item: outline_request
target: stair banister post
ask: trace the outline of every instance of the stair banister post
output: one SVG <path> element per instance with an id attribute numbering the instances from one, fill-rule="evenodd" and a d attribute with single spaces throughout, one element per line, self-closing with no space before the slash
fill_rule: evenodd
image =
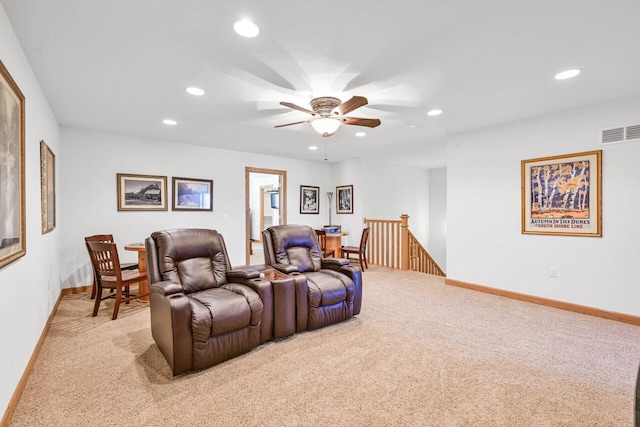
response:
<path id="1" fill-rule="evenodd" d="M 409 234 L 408 223 L 409 215 L 403 213 L 400 218 L 401 218 L 401 246 L 402 250 L 401 257 L 401 270 L 409 270 Z"/>

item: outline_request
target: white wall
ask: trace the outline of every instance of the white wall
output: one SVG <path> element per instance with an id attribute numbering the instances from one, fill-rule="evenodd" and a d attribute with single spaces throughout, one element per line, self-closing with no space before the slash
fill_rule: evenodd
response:
<path id="1" fill-rule="evenodd" d="M 363 213 L 367 218 L 376 219 L 399 219 L 402 214 L 409 214 L 409 228 L 421 244 L 426 247 L 429 240 L 429 201 L 430 197 L 429 188 L 429 170 L 390 162 L 387 159 L 368 157 L 362 160 L 361 180 L 363 191 Z M 359 239 L 355 244 L 359 244 Z"/>
<path id="2" fill-rule="evenodd" d="M 447 249 L 447 274 L 452 279 L 633 315 L 640 315 L 640 290 L 637 277 L 638 255 L 640 251 L 640 224 L 637 213 L 640 209 L 640 176 L 637 172 L 637 164 L 640 157 L 640 142 L 618 144 L 602 147 L 598 144 L 599 130 L 640 123 L 640 96 L 624 100 L 537 118 L 452 137 L 448 140 L 447 193 L 448 234 Z M 603 148 L 602 190 L 603 222 L 603 237 L 590 237 L 521 235 L 521 160 L 595 150 Z M 558 269 L 558 278 L 548 277 L 551 265 Z"/>
<path id="3" fill-rule="evenodd" d="M 429 169 L 429 237 L 427 249 L 432 257 L 442 270 L 446 272 L 447 216 L 446 206 L 447 196 L 446 168 Z"/>
<path id="4" fill-rule="evenodd" d="M 39 140 L 44 140 L 56 155 L 58 160 L 60 152 L 58 125 L 24 55 L 4 10 L 0 4 L 0 59 L 25 96 L 26 128 L 25 140 L 26 206 L 26 255 L 0 269 L 0 287 L 3 295 L 0 299 L 0 382 L 0 416 L 4 413 L 60 292 L 59 269 L 59 255 L 60 227 L 45 235 L 41 235 L 40 160 Z M 57 162 L 56 187 L 59 192 L 59 162 Z"/>
<path id="5" fill-rule="evenodd" d="M 330 179 L 328 165 L 318 162 L 309 162 L 189 145 L 150 140 L 136 137 L 65 127 L 61 127 L 62 150 L 60 206 L 63 230 L 61 271 L 63 287 L 76 287 L 90 284 L 92 279 L 88 255 L 84 245 L 84 236 L 101 233 L 112 233 L 119 246 L 120 257 L 127 261 L 134 261 L 137 254 L 123 250 L 125 243 L 141 242 L 153 232 L 170 228 L 199 227 L 216 229 L 224 236 L 231 262 L 234 266 L 245 265 L 245 167 L 287 170 L 287 222 L 313 225 L 317 221 L 299 213 L 299 188 L 300 184 L 327 187 Z M 116 173 L 145 174 L 167 176 L 170 184 L 172 176 L 213 180 L 213 212 L 174 212 L 170 210 L 158 212 L 117 212 Z"/>

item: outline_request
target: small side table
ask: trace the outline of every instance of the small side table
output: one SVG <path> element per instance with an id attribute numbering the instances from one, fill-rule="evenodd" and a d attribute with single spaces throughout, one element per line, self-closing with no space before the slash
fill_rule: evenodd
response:
<path id="1" fill-rule="evenodd" d="M 134 251 L 138 252 L 138 269 L 141 273 L 143 272 L 147 272 L 146 249 L 144 243 L 133 243 L 124 246 L 125 250 Z M 139 294 L 146 294 L 146 296 L 140 297 L 138 299 L 139 301 L 148 302 L 150 301 L 149 296 L 149 291 L 148 280 L 146 279 L 138 283 L 138 290 Z"/>
<path id="2" fill-rule="evenodd" d="M 274 304 L 273 337 L 278 338 L 285 337 L 294 333 L 296 324 L 295 284 L 295 279 L 274 269 L 261 271 L 261 276 L 272 283 Z"/>

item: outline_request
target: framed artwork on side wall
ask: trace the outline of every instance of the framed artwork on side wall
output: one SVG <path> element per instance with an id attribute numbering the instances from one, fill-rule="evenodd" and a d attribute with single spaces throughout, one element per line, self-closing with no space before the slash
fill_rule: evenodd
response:
<path id="1" fill-rule="evenodd" d="M 208 180 L 174 177 L 172 178 L 173 196 L 173 201 L 172 210 L 177 211 L 212 211 L 213 180 Z"/>
<path id="2" fill-rule="evenodd" d="M 52 231 L 56 227 L 55 180 L 55 156 L 51 149 L 44 141 L 40 141 L 40 156 L 41 178 L 41 208 L 42 230 L 42 235 Z"/>
<path id="3" fill-rule="evenodd" d="M 602 237 L 602 151 L 593 151 L 525 160 L 521 161 L 522 185 L 522 234 L 530 234 L 583 236 Z"/>
<path id="4" fill-rule="evenodd" d="M 168 211 L 167 198 L 167 177 L 163 176 L 124 174 L 118 173 L 117 179 L 118 211 Z"/>
<path id="5" fill-rule="evenodd" d="M 2 62 L 0 61 L 0 203 L 0 269 L 26 254 L 26 224 L 25 181 L 25 100 L 24 96 Z"/>

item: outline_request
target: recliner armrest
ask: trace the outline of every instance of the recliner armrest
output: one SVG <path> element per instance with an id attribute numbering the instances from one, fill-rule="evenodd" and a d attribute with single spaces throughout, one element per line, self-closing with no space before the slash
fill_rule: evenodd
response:
<path id="1" fill-rule="evenodd" d="M 162 282 L 157 282 L 150 285 L 150 293 L 158 293 L 165 296 L 181 293 L 184 293 L 184 289 L 183 286 L 177 283 L 168 281 L 160 281 Z"/>
<path id="2" fill-rule="evenodd" d="M 193 369 L 192 359 L 193 349 L 193 339 L 191 327 L 192 312 L 190 300 L 184 293 L 181 285 L 168 281 L 164 281 L 151 284 L 150 306 L 151 330 L 154 340 L 165 357 L 174 375 L 182 373 Z"/>
<path id="3" fill-rule="evenodd" d="M 232 282 L 236 282 L 243 281 L 259 277 L 260 273 L 258 271 L 249 269 L 236 269 L 227 271 L 227 277 L 228 281 Z"/>
<path id="4" fill-rule="evenodd" d="M 257 293 L 262 301 L 263 307 L 260 342 L 266 342 L 272 338 L 273 318 L 273 292 L 271 282 L 261 278 L 259 272 L 251 269 L 237 269 L 227 271 L 226 277 L 228 282 L 241 284 L 250 288 Z"/>
<path id="5" fill-rule="evenodd" d="M 349 265 L 349 260 L 344 258 L 323 258 L 321 262 L 321 268 L 325 269 L 340 270 L 341 267 Z"/>
<path id="6" fill-rule="evenodd" d="M 273 264 L 270 266 L 281 272 L 287 274 L 298 272 L 298 267 L 293 265 L 285 264 Z"/>

